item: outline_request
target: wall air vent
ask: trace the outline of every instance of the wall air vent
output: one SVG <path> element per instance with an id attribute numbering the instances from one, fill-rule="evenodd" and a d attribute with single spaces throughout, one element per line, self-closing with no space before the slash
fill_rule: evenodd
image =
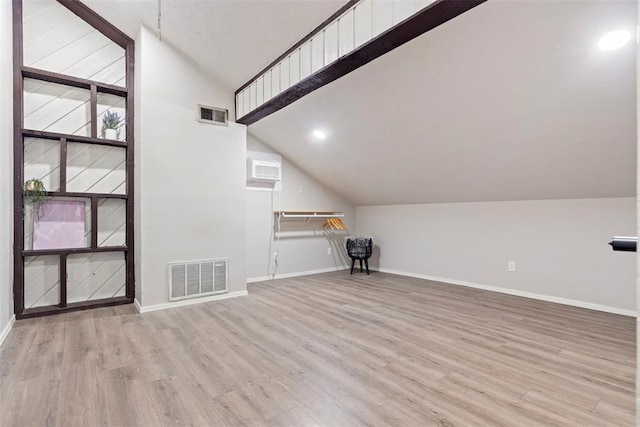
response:
<path id="1" fill-rule="evenodd" d="M 228 292 L 227 281 L 227 271 L 228 259 L 216 259 L 212 260 L 172 263 L 169 264 L 169 300 L 172 301 L 224 293 Z"/>
<path id="2" fill-rule="evenodd" d="M 198 121 L 203 123 L 207 123 L 227 126 L 228 122 L 228 110 L 209 106 L 202 105 L 198 105 Z"/>
<path id="3" fill-rule="evenodd" d="M 281 163 L 277 162 L 262 160 L 258 160 L 249 158 L 247 170 L 248 180 L 253 181 L 274 183 L 281 180 Z"/>

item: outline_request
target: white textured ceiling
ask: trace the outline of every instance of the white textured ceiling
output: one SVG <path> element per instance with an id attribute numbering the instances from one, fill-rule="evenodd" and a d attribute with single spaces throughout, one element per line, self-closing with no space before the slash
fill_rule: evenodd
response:
<path id="1" fill-rule="evenodd" d="M 595 47 L 601 34 L 621 27 L 634 33 L 637 15 L 635 2 L 591 1 L 490 1 L 399 48 L 249 127 L 250 132 L 285 155 L 319 180 L 359 205 L 478 201 L 635 196 L 636 174 L 636 122 L 635 45 L 631 43 L 618 51 L 602 52 Z M 330 135 L 325 142 L 315 141 L 310 134 L 316 128 L 325 130 Z"/>
<path id="2" fill-rule="evenodd" d="M 346 3 L 345 0 L 161 0 L 161 18 L 162 38 L 219 79 L 232 90 L 237 89 Z M 158 26 L 158 0 L 82 0 L 86 4 L 135 40 L 141 21 L 150 29 L 156 30 Z"/>

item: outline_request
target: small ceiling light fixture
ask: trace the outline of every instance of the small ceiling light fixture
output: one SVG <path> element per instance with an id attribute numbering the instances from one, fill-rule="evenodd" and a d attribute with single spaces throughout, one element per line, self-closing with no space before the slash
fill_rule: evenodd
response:
<path id="1" fill-rule="evenodd" d="M 613 31 L 606 34 L 599 40 L 598 46 L 601 50 L 606 51 L 610 51 L 618 49 L 622 47 L 627 44 L 631 40 L 631 36 L 629 32 L 624 30 L 616 30 L 618 31 Z"/>
<path id="2" fill-rule="evenodd" d="M 327 137 L 326 133 L 320 130 L 314 130 L 313 132 L 313 136 L 318 139 L 321 140 L 327 139 L 325 138 Z"/>

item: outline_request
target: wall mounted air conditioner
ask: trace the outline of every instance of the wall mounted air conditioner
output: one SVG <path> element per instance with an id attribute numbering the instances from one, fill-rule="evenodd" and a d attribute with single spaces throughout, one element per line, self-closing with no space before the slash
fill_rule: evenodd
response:
<path id="1" fill-rule="evenodd" d="M 247 168 L 247 177 L 249 181 L 265 182 L 270 183 L 275 183 L 281 181 L 281 163 L 272 161 L 260 160 L 249 158 Z"/>

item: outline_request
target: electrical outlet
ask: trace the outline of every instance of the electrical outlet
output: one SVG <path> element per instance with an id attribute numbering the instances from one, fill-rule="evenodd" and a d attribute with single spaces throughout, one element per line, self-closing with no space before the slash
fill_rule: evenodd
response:
<path id="1" fill-rule="evenodd" d="M 327 249 L 327 254 L 328 256 L 332 256 L 332 249 L 333 248 L 329 247 Z"/>
<path id="2" fill-rule="evenodd" d="M 508 261 L 508 272 L 516 272 L 516 262 L 514 261 Z"/>

